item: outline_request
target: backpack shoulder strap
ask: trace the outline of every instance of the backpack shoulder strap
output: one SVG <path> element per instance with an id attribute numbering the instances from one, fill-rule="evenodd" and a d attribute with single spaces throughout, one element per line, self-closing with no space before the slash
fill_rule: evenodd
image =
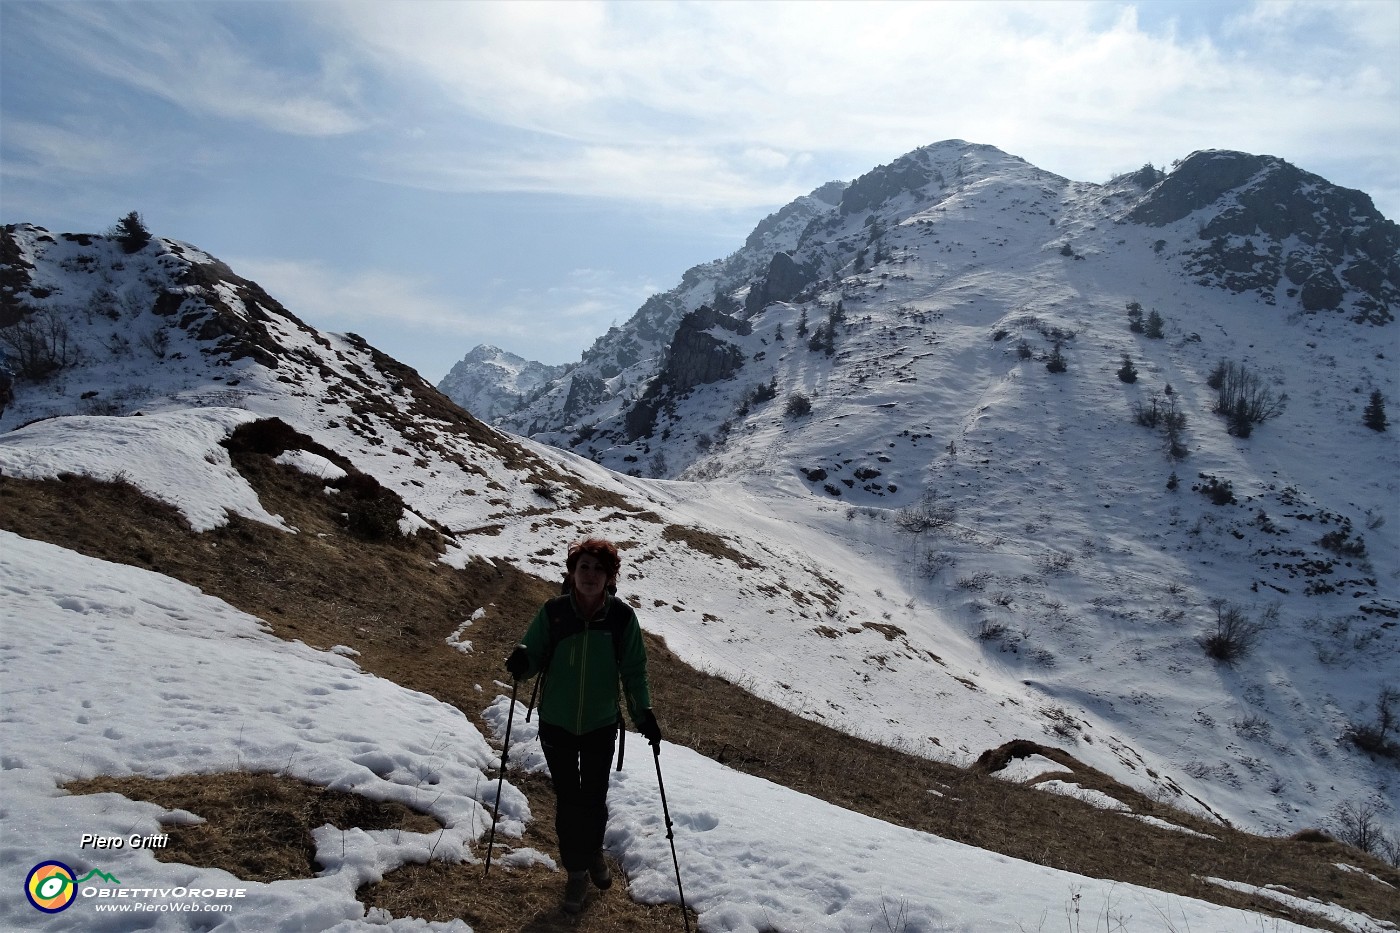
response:
<path id="1" fill-rule="evenodd" d="M 564 594 L 547 601 L 545 605 L 548 621 L 548 638 L 545 648 L 541 671 L 548 671 L 558 643 L 570 634 L 572 629 L 581 627 L 572 609 L 570 595 Z"/>
<path id="2" fill-rule="evenodd" d="M 620 671 L 624 650 L 624 639 L 626 627 L 630 614 L 630 606 L 614 594 L 611 598 L 606 617 L 606 624 L 610 632 L 616 662 Z"/>
<path id="3" fill-rule="evenodd" d="M 583 623 L 574 613 L 570 596 L 566 594 L 547 600 L 546 609 L 549 621 L 549 639 L 546 648 L 543 668 L 547 670 L 557 644 L 566 638 L 583 630 Z M 613 594 L 609 599 L 608 608 L 602 623 L 611 637 L 615 659 L 620 669 L 623 654 L 626 628 L 632 607 Z"/>

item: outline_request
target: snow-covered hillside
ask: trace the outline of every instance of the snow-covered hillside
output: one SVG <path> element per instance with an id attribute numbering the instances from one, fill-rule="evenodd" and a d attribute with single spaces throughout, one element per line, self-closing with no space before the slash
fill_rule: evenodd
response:
<path id="1" fill-rule="evenodd" d="M 740 350 L 740 376 L 656 401 L 654 428 L 617 453 L 624 472 L 646 459 L 683 480 L 637 477 L 485 426 L 358 338 L 320 333 L 198 248 L 160 238 L 131 255 L 106 236 L 58 235 L 28 224 L 4 230 L 0 286 L 10 365 L 30 367 L 0 419 L 0 473 L 35 478 L 77 473 L 128 482 L 207 530 L 238 514 L 299 537 L 240 477 L 221 441 L 253 419 L 279 417 L 313 442 L 283 462 L 326 480 L 321 495 L 350 514 L 342 472 L 365 473 L 403 502 L 397 527 L 441 536 L 441 561 L 456 567 L 506 564 L 554 580 L 560 542 L 597 531 L 626 543 L 622 590 L 678 656 L 810 719 L 921 755 L 965 763 L 1013 738 L 1036 738 L 1195 814 L 1273 832 L 1326 823 L 1339 802 L 1364 800 L 1394 820 L 1396 769 L 1347 742 L 1348 728 L 1372 720 L 1382 688 L 1394 682 L 1397 592 L 1396 433 L 1364 429 L 1359 412 L 1370 384 L 1393 398 L 1394 328 L 1299 312 L 1291 324 L 1257 297 L 1225 295 L 1205 312 L 1152 295 L 1196 294 L 1155 247 L 1081 217 L 1082 199 L 1026 166 L 1020 196 L 1043 212 L 1040 222 L 1010 219 L 969 168 L 938 211 L 897 192 L 879 205 L 908 204 L 909 216 L 873 235 L 861 216 L 827 207 L 832 237 L 791 247 L 837 288 L 745 310 L 742 297 L 704 334 Z M 111 699 L 81 665 L 103 663 L 99 652 L 57 661 L 31 629 L 75 613 L 108 640 L 129 620 L 143 627 L 137 652 L 166 653 L 199 600 L 144 571 L 90 565 L 8 537 L 5 672 L 87 688 L 94 706 Z M 740 778 L 680 755 L 686 832 L 718 832 L 695 847 L 702 929 L 749 929 L 778 885 L 859 886 L 848 863 L 778 850 L 762 885 L 720 883 L 745 837 L 728 835 L 737 818 L 699 788 Z M 58 804 L 60 783 L 101 769 L 38 743 L 46 693 L 37 689 L 6 712 L 6 773 L 34 817 L 0 848 L 7 877 L 44 857 L 26 839 L 60 839 L 86 804 Z M 1065 902 L 1065 876 L 1026 877 L 1015 904 L 970 887 L 951 906 L 914 901 L 926 929 L 1027 929 Z M 1220 355 L 1284 378 L 1286 413 L 1238 439 L 1206 410 L 1205 365 Z M 172 666 L 168 702 L 268 718 L 272 737 L 291 721 L 343 728 L 299 693 L 252 708 L 238 686 Z M 146 734 L 78 712 L 72 741 L 99 749 L 117 773 L 150 771 Z M 668 870 L 626 790 L 611 831 L 631 873 L 659 892 Z M 1270 627 L 1234 666 L 1210 660 L 1197 641 L 1225 606 Z M 1188 416 L 1182 461 L 1131 414 L 1170 382 Z M 1023 282 L 977 264 L 973 236 L 1025 245 Z M 351 734 L 333 736 L 324 758 L 293 759 L 291 771 L 317 781 L 365 752 Z M 329 928 L 349 904 L 339 883 L 307 887 L 312 928 Z M 384 709 L 468 731 L 450 712 L 374 685 Z M 1095 263 L 1111 245 L 1161 264 L 1160 272 L 1126 282 Z M 358 880 L 410 855 L 411 842 L 334 861 Z M 1153 342 L 1130 331 L 1123 305 L 1135 299 L 1166 318 L 1166 337 Z M 837 298 L 843 308 L 830 355 L 796 334 L 804 307 L 814 333 Z M 217 768 L 205 735 L 191 732 L 166 748 L 172 761 Z M 869 929 L 885 901 L 849 898 L 839 928 Z M 1214 929 L 1193 903 L 1171 904 L 1161 928 Z M 452 819 L 474 819 L 487 789 L 475 786 L 446 801 Z M 906 850 L 931 869 L 967 857 L 925 840 Z M 1218 505 L 1192 488 L 1201 473 L 1230 484 L 1236 501 Z M 368 678 L 339 657 L 311 662 L 324 680 Z M 451 765 L 465 782 L 482 767 L 474 740 Z M 787 797 L 772 809 L 814 823 L 833 819 Z M 780 261 L 753 268 L 770 290 L 793 271 Z M 883 879 L 892 898 L 927 893 L 916 879 Z M 1031 235 L 1041 225 L 1068 239 L 1074 259 Z M 1042 357 L 1058 337 L 1068 371 L 1049 374 Z M 1131 386 L 1114 376 L 1126 349 L 1141 372 Z M 249 620 L 204 605 L 247 641 Z M 836 269 L 841 238 L 868 256 Z M 807 415 L 782 412 L 799 389 L 812 403 Z M 868 201 L 894 189 L 859 183 L 847 189 Z M 752 392 L 759 363 L 775 397 Z M 379 781 L 412 782 L 370 761 Z M 249 760 L 282 758 L 275 741 Z M 1125 205 L 1142 189 L 1120 181 Z"/>
<path id="2" fill-rule="evenodd" d="M 616 471 L 689 480 L 677 495 L 722 506 L 694 516 L 742 534 L 768 518 L 820 529 L 814 552 L 837 540 L 867 557 L 838 577 L 850 587 L 841 611 L 880 615 L 910 637 L 897 683 L 926 685 L 945 701 L 939 667 L 919 652 L 954 658 L 989 697 L 957 697 L 967 730 L 952 747 L 977 748 L 975 736 L 1041 729 L 1122 773 L 1164 773 L 1235 820 L 1278 831 L 1319 816 L 1320 790 L 1398 803 L 1392 768 L 1348 749 L 1343 735 L 1374 716 L 1400 662 L 1400 434 L 1369 429 L 1362 416 L 1374 391 L 1392 403 L 1400 394 L 1400 335 L 1394 320 L 1400 288 L 1400 232 L 1358 192 L 1342 191 L 1275 158 L 1198 152 L 1166 174 L 1148 168 L 1100 186 L 1066 181 L 993 148 L 952 141 L 918 150 L 850 184 L 838 209 L 811 223 L 794 249 L 729 297 L 727 313 L 691 314 L 644 379 L 620 378 L 618 393 L 535 438 L 583 453 Z M 1218 413 L 1214 376 L 1223 361 L 1282 411 L 1244 433 Z M 1249 654 L 1229 665 L 1206 657 L 1201 639 L 1236 623 L 1257 631 Z M 947 733 L 960 716 L 928 700 L 886 735 Z M 761 684 L 788 677 L 749 657 Z M 875 705 L 890 702 L 863 685 L 854 694 Z M 787 300 L 771 300 L 778 270 Z"/>

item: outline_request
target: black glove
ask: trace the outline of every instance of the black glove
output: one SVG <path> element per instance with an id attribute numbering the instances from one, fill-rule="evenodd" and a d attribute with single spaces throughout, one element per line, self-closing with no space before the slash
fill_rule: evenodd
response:
<path id="1" fill-rule="evenodd" d="M 518 645 L 506 660 L 505 667 L 515 680 L 524 680 L 530 668 L 530 660 L 524 645 Z"/>
<path id="2" fill-rule="evenodd" d="M 648 741 L 651 745 L 658 748 L 661 741 L 661 731 L 653 710 L 647 709 L 637 726 L 638 730 Z"/>

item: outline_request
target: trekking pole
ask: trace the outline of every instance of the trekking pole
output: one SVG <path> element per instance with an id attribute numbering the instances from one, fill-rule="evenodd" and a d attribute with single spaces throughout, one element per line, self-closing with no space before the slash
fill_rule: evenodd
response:
<path id="1" fill-rule="evenodd" d="M 623 769 L 623 760 L 625 749 L 625 745 L 626 727 L 621 714 L 619 711 L 618 728 L 619 737 L 618 750 L 618 756 L 616 770 L 620 773 Z"/>
<path id="2" fill-rule="evenodd" d="M 690 933 L 690 926 L 680 874 L 674 839 L 673 823 L 670 817 L 664 787 L 659 760 L 659 742 L 652 743 L 654 758 L 668 839 L 670 843 L 680 900 L 680 904 L 685 925 L 686 933 Z"/>
<path id="3" fill-rule="evenodd" d="M 500 806 L 500 802 L 507 762 L 513 715 L 518 687 L 518 682 L 512 677 L 512 691 L 506 731 L 503 744 L 501 765 L 490 833 L 488 843 L 485 867 L 483 878 L 488 877 L 492 858 L 495 832 Z"/>
<path id="4" fill-rule="evenodd" d="M 527 707 L 527 714 L 525 718 L 525 722 L 530 723 L 532 714 L 540 688 L 540 682 L 543 678 L 543 671 L 535 679 L 529 704 Z"/>

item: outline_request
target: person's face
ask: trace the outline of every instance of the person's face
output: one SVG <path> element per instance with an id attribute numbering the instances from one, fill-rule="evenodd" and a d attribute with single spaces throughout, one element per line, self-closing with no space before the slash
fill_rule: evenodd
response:
<path id="1" fill-rule="evenodd" d="M 574 590 L 581 597 L 589 601 L 600 599 L 603 595 L 609 579 L 607 565 L 592 554 L 583 554 L 576 564 L 573 576 Z"/>

